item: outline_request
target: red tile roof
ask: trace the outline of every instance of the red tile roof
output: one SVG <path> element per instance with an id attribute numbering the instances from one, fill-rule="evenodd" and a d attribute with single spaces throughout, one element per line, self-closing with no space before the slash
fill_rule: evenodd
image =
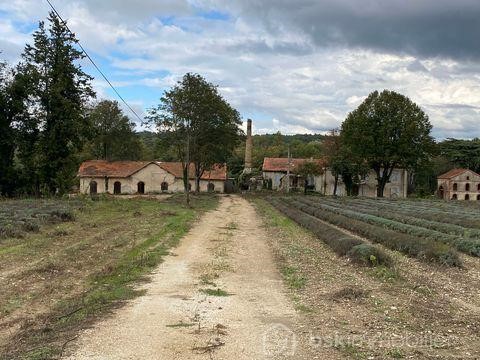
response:
<path id="1" fill-rule="evenodd" d="M 81 164 L 78 172 L 78 176 L 83 177 L 117 177 L 122 178 L 130 176 L 152 162 L 145 161 L 113 161 L 113 162 L 102 160 L 88 160 Z"/>
<path id="2" fill-rule="evenodd" d="M 226 164 L 215 164 L 210 171 L 205 171 L 201 177 L 202 180 L 227 180 L 227 168 Z M 181 162 L 157 162 L 158 165 L 166 171 L 178 178 L 183 178 L 183 170 Z M 189 171 L 190 178 L 193 179 L 194 177 L 194 165 L 191 163 Z"/>
<path id="3" fill-rule="evenodd" d="M 462 174 L 467 171 L 472 173 L 480 177 L 480 175 L 478 174 L 477 174 L 471 170 L 462 168 L 456 168 L 458 169 L 453 169 L 437 177 L 440 179 L 450 179 Z"/>
<path id="4" fill-rule="evenodd" d="M 263 171 L 268 172 L 287 172 L 288 166 L 288 158 L 264 158 L 263 166 L 262 167 Z M 294 173 L 297 168 L 305 162 L 312 161 L 323 167 L 326 165 L 325 161 L 321 159 L 312 159 L 290 158 L 290 171 Z"/>
<path id="5" fill-rule="evenodd" d="M 178 178 L 183 178 L 182 165 L 180 162 L 160 162 L 138 161 L 111 161 L 113 162 L 102 160 L 89 160 L 81 163 L 78 173 L 78 177 L 116 177 L 123 178 L 128 177 L 150 164 L 155 164 Z M 204 180 L 227 180 L 227 168 L 226 164 L 217 164 L 209 171 L 205 171 L 201 177 Z M 190 178 L 194 179 L 194 165 L 191 163 L 190 170 Z"/>

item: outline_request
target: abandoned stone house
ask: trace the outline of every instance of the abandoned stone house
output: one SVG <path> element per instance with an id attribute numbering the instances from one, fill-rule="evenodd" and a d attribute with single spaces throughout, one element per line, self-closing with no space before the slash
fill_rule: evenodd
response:
<path id="1" fill-rule="evenodd" d="M 303 189 L 304 183 L 304 179 L 295 172 L 305 161 L 315 161 L 323 170 L 323 174 L 316 176 L 311 176 L 307 180 L 308 187 L 313 190 L 325 195 L 333 195 L 335 184 L 335 178 L 331 171 L 327 168 L 325 160 L 319 159 L 301 159 L 275 158 L 265 158 L 262 166 L 263 178 L 270 183 L 273 190 L 285 190 L 289 180 L 289 187 L 294 190 L 299 189 Z M 407 197 L 408 174 L 406 170 L 398 168 L 393 171 L 389 182 L 385 187 L 384 197 L 397 198 L 403 198 Z M 362 180 L 358 187 L 354 189 L 355 195 L 370 197 L 377 197 L 377 184 L 375 171 L 371 170 Z M 340 177 L 337 187 L 336 194 L 340 196 L 346 195 L 345 186 Z M 286 172 L 290 172 L 289 178 Z"/>
<path id="2" fill-rule="evenodd" d="M 437 180 L 438 186 L 437 193 L 440 198 L 447 200 L 480 200 L 480 175 L 471 170 L 459 168 L 457 169 L 453 169 L 444 174 L 440 175 Z"/>
<path id="3" fill-rule="evenodd" d="M 184 191 L 182 163 L 178 162 L 132 161 L 115 161 L 111 162 L 102 160 L 90 160 L 82 163 L 78 172 L 78 176 L 80 179 L 80 193 L 85 194 L 107 193 L 112 194 L 142 194 L 166 192 L 180 192 Z M 227 177 L 227 168 L 225 164 L 217 164 L 209 171 L 205 171 L 201 177 L 200 184 L 200 191 L 205 192 L 224 192 L 224 188 Z M 194 171 L 193 163 L 189 169 L 191 190 L 195 188 Z"/>

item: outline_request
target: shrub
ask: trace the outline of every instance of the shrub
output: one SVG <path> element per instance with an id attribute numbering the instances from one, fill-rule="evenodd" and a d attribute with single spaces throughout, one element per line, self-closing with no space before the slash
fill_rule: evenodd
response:
<path id="1" fill-rule="evenodd" d="M 389 266 L 391 265 L 391 258 L 382 250 L 376 246 L 368 244 L 362 244 L 354 246 L 350 249 L 347 255 L 353 262 L 361 263 L 365 265 L 372 266 L 380 265 Z"/>
<path id="2" fill-rule="evenodd" d="M 416 237 L 409 234 L 405 234 L 357 220 L 337 213 L 330 212 L 319 207 L 310 206 L 292 199 L 285 199 L 288 203 L 306 213 L 328 222 L 356 233 L 393 250 L 399 251 L 409 256 L 418 258 L 422 260 L 437 262 L 443 264 L 449 263 L 453 266 L 460 266 L 461 262 L 457 253 L 452 250 L 450 246 L 428 239 Z M 445 257 L 452 259 L 446 263 Z"/>
<path id="3" fill-rule="evenodd" d="M 364 241 L 356 237 L 350 236 L 346 234 L 342 231 L 314 217 L 304 213 L 298 209 L 289 207 L 275 199 L 270 199 L 270 201 L 274 207 L 299 224 L 303 226 L 312 232 L 331 248 L 338 256 L 345 256 L 350 252 L 352 248 L 361 245 L 371 246 L 364 243 Z M 383 252 L 379 257 L 380 261 L 377 264 L 391 264 L 392 262 L 388 255 Z M 381 252 L 378 248 L 374 255 Z M 356 263 L 361 263 L 367 265 L 366 263 L 358 262 Z M 373 263 L 369 265 L 378 265 Z"/>

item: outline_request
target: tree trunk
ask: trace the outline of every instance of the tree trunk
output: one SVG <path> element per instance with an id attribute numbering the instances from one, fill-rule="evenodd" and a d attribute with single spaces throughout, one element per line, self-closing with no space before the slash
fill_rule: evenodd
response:
<path id="1" fill-rule="evenodd" d="M 374 169 L 377 175 L 377 197 L 383 198 L 384 196 L 384 191 L 385 187 L 388 182 L 393 171 L 395 167 L 395 164 L 394 164 L 390 166 L 384 166 L 383 169 L 383 173 L 380 167 Z"/>
<path id="2" fill-rule="evenodd" d="M 334 185 L 333 196 L 336 196 L 338 185 L 339 176 L 337 173 L 334 178 Z"/>

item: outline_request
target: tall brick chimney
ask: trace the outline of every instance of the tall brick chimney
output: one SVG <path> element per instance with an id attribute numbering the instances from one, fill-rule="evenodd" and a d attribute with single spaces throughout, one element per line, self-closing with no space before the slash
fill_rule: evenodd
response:
<path id="1" fill-rule="evenodd" d="M 252 150 L 253 146 L 252 135 L 252 120 L 248 118 L 247 123 L 247 136 L 246 141 L 245 156 L 244 173 L 251 173 L 252 171 Z"/>

